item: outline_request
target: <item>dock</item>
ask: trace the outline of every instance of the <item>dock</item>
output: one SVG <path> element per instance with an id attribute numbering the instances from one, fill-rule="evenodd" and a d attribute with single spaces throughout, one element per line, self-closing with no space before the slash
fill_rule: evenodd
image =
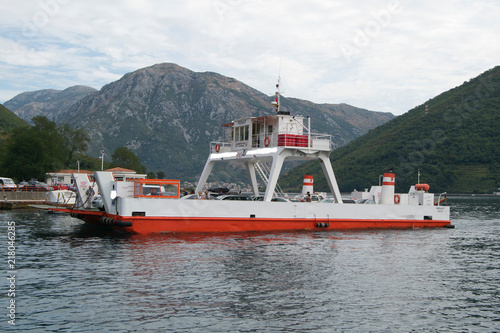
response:
<path id="1" fill-rule="evenodd" d="M 46 202 L 46 197 L 45 192 L 38 192 L 16 191 L 0 191 L 0 210 L 19 209 L 26 208 L 30 208 L 30 205 L 38 204 L 42 204 Z"/>
<path id="2" fill-rule="evenodd" d="M 43 204 L 45 203 L 45 200 L 16 200 L 14 201 L 0 201 L 0 210 L 21 209 L 31 208 L 32 205 Z"/>

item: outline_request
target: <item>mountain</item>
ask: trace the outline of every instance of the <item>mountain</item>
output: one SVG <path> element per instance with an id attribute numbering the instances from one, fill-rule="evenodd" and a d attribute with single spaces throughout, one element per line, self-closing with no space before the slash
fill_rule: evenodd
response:
<path id="1" fill-rule="evenodd" d="M 284 109 L 291 111 L 292 115 L 307 115 L 311 116 L 311 126 L 315 132 L 331 134 L 333 137 L 333 144 L 334 148 L 341 147 L 356 138 L 366 133 L 370 130 L 394 118 L 394 114 L 388 113 L 370 111 L 345 104 L 316 104 L 311 102 L 293 98 L 281 98 L 281 104 Z"/>
<path id="2" fill-rule="evenodd" d="M 349 192 L 356 188 L 360 190 L 378 183 L 380 174 L 392 167 L 396 175 L 396 186 L 398 191 L 407 191 L 409 186 L 417 182 L 419 170 L 421 175 L 421 182 L 430 184 L 432 192 L 467 193 L 491 193 L 500 186 L 500 83 L 500 65 L 451 90 L 447 91 L 400 116 L 371 131 L 332 153 L 331 158 L 341 191 Z M 315 185 L 317 190 L 326 190 L 327 186 L 317 165 L 307 164 L 294 169 L 279 182 L 283 188 L 296 188 L 296 184 L 301 183 L 303 175 L 308 172 L 315 175 Z"/>
<path id="3" fill-rule="evenodd" d="M 13 112 L 21 118 L 29 123 L 34 116 L 42 115 L 46 117 L 50 120 L 55 121 L 73 104 L 80 99 L 98 90 L 85 86 L 74 86 L 63 90 L 48 89 L 21 93 L 5 103 L 5 107 L 9 108 Z"/>
<path id="4" fill-rule="evenodd" d="M 4 106 L 0 104 L 0 132 L 7 132 L 16 127 L 23 126 L 27 126 L 28 124 Z"/>
<path id="5" fill-rule="evenodd" d="M 149 171 L 164 171 L 168 177 L 195 180 L 201 172 L 209 151 L 209 141 L 224 139 L 225 132 L 221 125 L 242 117 L 269 115 L 273 114 L 272 98 L 234 79 L 212 72 L 197 73 L 174 64 L 162 63 L 126 74 L 120 79 L 105 86 L 98 92 L 87 91 L 86 95 L 65 108 L 39 109 L 42 115 L 50 115 L 59 123 L 67 123 L 72 127 L 85 129 L 91 139 L 88 151 L 89 156 L 99 156 L 104 149 L 106 161 L 117 147 L 125 146 L 134 152 Z M 343 104 L 316 104 L 298 99 L 282 97 L 282 109 L 297 115 L 312 115 L 312 128 L 319 132 L 332 134 L 336 146 L 340 146 L 395 117 L 391 113 L 373 112 Z M 48 98 L 37 97 L 37 92 L 20 95 L 8 102 L 24 108 L 34 103 L 41 103 L 45 107 L 52 101 L 60 101 L 45 90 Z"/>
<path id="6" fill-rule="evenodd" d="M 88 95 L 71 106 L 65 114 L 58 118 L 58 122 L 65 122 L 76 128 L 85 128 L 91 139 L 89 154 L 97 157 L 102 149 L 108 157 L 118 146 L 125 146 L 137 154 L 148 170 L 157 171 L 162 170 L 170 177 L 178 177 L 196 179 L 201 172 L 209 151 L 209 141 L 223 139 L 225 134 L 221 125 L 236 119 L 251 116 L 271 115 L 273 113 L 271 104 L 272 98 L 234 79 L 210 72 L 197 73 L 174 64 L 163 63 L 128 73 L 118 80 L 103 87 L 99 92 Z M 334 141 L 341 145 L 394 117 L 391 113 L 372 112 L 345 105 L 318 105 L 296 99 L 282 98 L 283 108 L 295 114 L 313 115 L 313 127 L 334 135 Z"/>

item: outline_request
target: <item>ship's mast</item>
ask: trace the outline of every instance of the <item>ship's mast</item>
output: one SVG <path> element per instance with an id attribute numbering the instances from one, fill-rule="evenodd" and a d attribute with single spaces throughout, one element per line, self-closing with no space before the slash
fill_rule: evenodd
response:
<path id="1" fill-rule="evenodd" d="M 280 110 L 280 76 L 278 76 L 278 83 L 276 84 L 276 88 L 277 90 L 275 94 L 275 99 L 272 103 L 272 104 L 275 108 L 276 113 L 279 114 Z"/>

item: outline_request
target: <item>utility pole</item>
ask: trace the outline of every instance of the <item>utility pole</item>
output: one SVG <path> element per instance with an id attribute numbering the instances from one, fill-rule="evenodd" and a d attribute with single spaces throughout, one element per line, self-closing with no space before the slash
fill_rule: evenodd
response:
<path id="1" fill-rule="evenodd" d="M 101 150 L 101 158 L 100 156 L 101 162 L 101 171 L 103 171 L 104 155 L 104 150 Z"/>

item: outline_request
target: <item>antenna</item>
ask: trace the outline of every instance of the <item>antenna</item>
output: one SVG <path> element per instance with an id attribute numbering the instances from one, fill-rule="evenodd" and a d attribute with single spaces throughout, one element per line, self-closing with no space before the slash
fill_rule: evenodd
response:
<path id="1" fill-rule="evenodd" d="M 274 100 L 272 103 L 272 104 L 275 108 L 276 113 L 279 114 L 285 114 L 289 115 L 291 113 L 282 111 L 280 109 L 281 105 L 280 100 L 281 91 L 280 93 L 281 78 L 280 74 L 281 70 L 281 59 L 280 61 L 279 71 L 278 78 L 278 82 L 276 85 L 276 91 Z"/>
<path id="2" fill-rule="evenodd" d="M 276 113 L 278 113 L 279 115 L 280 109 L 280 75 L 278 75 L 278 82 L 276 85 L 276 89 L 275 98 L 272 104 L 275 108 Z"/>

